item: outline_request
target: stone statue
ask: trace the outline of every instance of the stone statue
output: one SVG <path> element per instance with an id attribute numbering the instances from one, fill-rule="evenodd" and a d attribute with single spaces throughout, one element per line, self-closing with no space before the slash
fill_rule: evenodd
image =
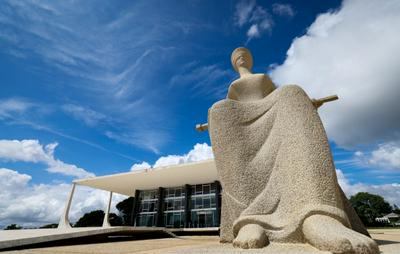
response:
<path id="1" fill-rule="evenodd" d="M 316 109 L 324 103 L 319 100 L 311 100 L 299 86 L 289 85 L 277 88 L 266 74 L 251 74 L 252 62 L 251 53 L 245 48 L 237 48 L 232 54 L 231 61 L 235 70 L 240 74 L 240 78 L 232 82 L 226 99 L 217 102 L 210 108 L 208 118 L 208 127 L 219 176 L 223 189 L 221 228 L 221 242 L 233 242 L 234 247 L 249 248 L 260 248 L 266 246 L 271 242 L 294 243 L 308 243 L 319 249 L 339 253 L 379 253 L 377 245 L 371 238 L 338 184 L 334 165 L 326 134 Z"/>

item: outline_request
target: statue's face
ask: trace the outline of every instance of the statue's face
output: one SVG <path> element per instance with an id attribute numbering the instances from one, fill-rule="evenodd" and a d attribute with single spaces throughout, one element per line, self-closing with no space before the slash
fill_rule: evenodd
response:
<path id="1" fill-rule="evenodd" d="M 237 56 L 235 64 L 237 69 L 240 67 L 242 67 L 246 68 L 250 70 L 252 68 L 252 64 L 251 57 L 250 55 L 246 54 L 246 52 L 239 52 L 238 56 Z"/>
<path id="2" fill-rule="evenodd" d="M 244 67 L 247 65 L 245 65 L 246 63 L 243 53 L 240 53 L 240 54 L 237 59 L 236 64 L 236 66 L 240 67 Z"/>

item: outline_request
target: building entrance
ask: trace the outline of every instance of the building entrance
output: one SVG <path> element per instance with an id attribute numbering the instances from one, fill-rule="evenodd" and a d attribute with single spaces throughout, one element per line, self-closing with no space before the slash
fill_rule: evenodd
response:
<path id="1" fill-rule="evenodd" d="M 197 228 L 210 227 L 215 227 L 216 225 L 214 216 L 216 210 L 214 209 L 209 209 L 211 210 L 192 211 L 192 220 L 193 224 L 192 226 Z"/>

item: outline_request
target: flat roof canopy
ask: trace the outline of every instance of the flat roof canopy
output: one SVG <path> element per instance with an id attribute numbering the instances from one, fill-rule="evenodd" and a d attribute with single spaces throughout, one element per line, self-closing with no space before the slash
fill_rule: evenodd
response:
<path id="1" fill-rule="evenodd" d="M 206 161 L 169 166 L 130 172 L 83 179 L 73 181 L 78 185 L 88 186 L 93 188 L 100 189 L 133 197 L 136 189 L 143 190 L 154 189 L 160 187 L 174 187 L 181 186 L 185 184 L 196 184 L 209 183 L 218 180 L 216 167 L 214 160 L 208 160 Z"/>

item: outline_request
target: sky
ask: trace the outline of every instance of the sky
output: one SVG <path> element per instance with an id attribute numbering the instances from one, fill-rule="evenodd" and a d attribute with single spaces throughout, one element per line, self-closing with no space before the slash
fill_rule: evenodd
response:
<path id="1" fill-rule="evenodd" d="M 125 0 L 115 1 L 67 0 L 63 1 L 29 0 L 21 1 L 5 0 L 0 2 L 0 227 L 15 223 L 28 227 L 57 223 L 74 179 L 112 174 L 147 168 L 205 160 L 213 157 L 207 132 L 195 132 L 195 124 L 207 122 L 207 110 L 217 101 L 225 98 L 230 83 L 239 77 L 230 64 L 230 54 L 236 47 L 245 46 L 251 50 L 254 60 L 253 72 L 268 74 L 278 87 L 287 84 L 299 84 L 312 99 L 337 94 L 341 99 L 323 106 L 318 110 L 327 132 L 335 162 L 339 182 L 348 197 L 360 191 L 366 191 L 384 196 L 389 203 L 400 205 L 400 78 L 398 74 L 400 43 L 400 2 L 396 0 L 293 1 L 181 1 Z M 71 221 L 75 221 L 87 211 L 106 208 L 107 193 L 78 186 L 72 205 Z M 114 204 L 126 197 L 115 195 Z"/>

